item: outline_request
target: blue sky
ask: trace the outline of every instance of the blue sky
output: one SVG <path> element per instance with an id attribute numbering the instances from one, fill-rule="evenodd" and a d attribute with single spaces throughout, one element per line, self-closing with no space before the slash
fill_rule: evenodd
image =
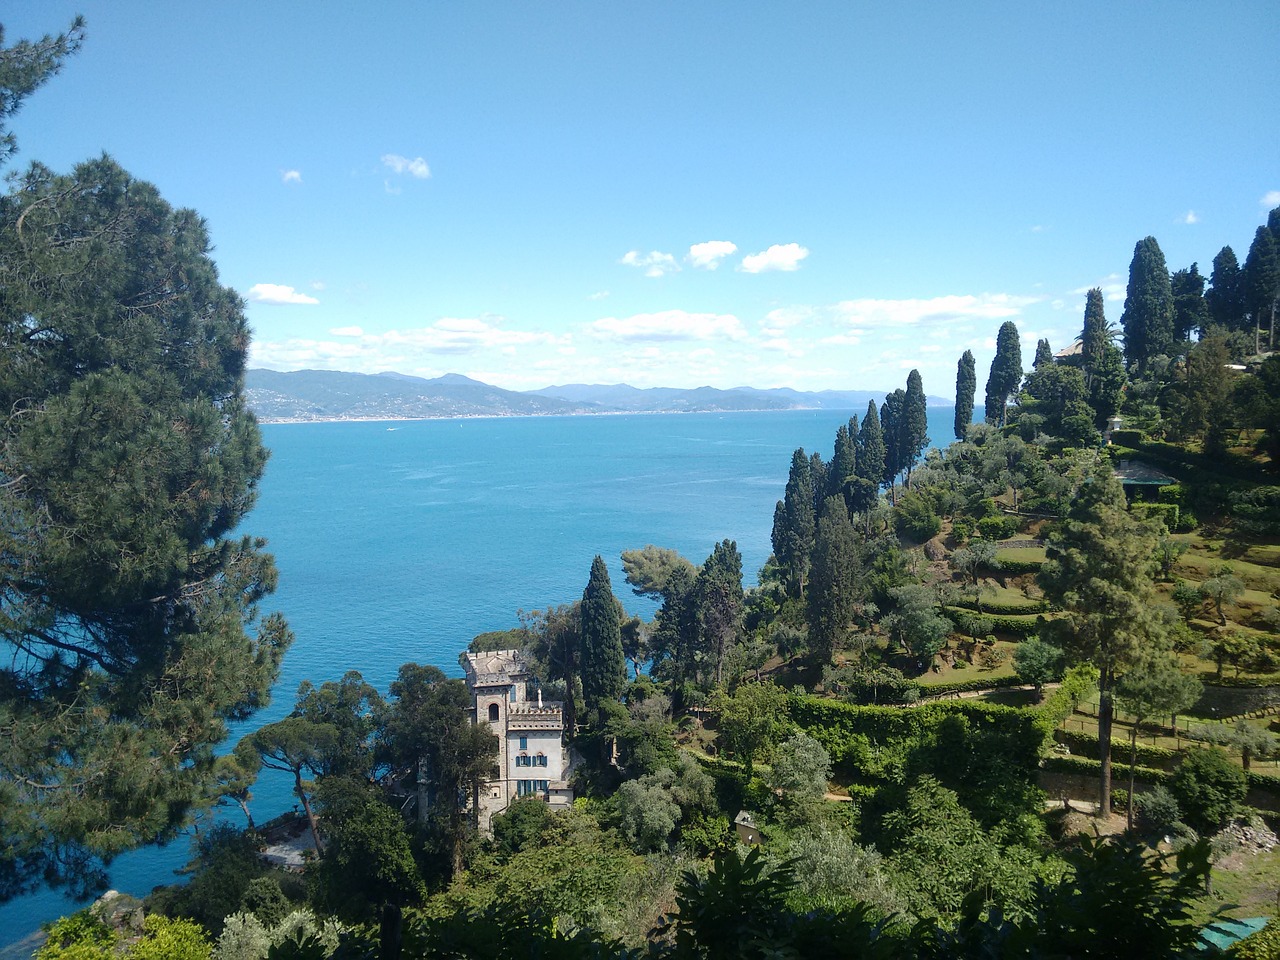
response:
<path id="1" fill-rule="evenodd" d="M 1172 270 L 1197 261 L 1203 274 L 1226 243 L 1243 259 L 1256 228 L 1280 201 L 1280 63 L 1275 2 L 783 3 L 221 3 L 42 0 L 2 15 L 9 41 L 61 29 L 80 11 L 89 21 L 85 47 L 13 120 L 21 151 L 10 168 L 38 159 L 60 171 L 102 151 L 208 221 L 222 278 L 246 298 L 256 366 L 438 374 L 454 371 L 517 390 L 571 382 L 892 390 L 917 366 L 931 395 L 952 396 L 959 354 L 974 350 L 982 384 L 1001 322 L 1018 322 L 1027 364 L 1039 336 L 1065 347 L 1080 329 L 1085 290 L 1102 285 L 1109 319 L 1118 320 L 1134 243 L 1156 235 Z"/>

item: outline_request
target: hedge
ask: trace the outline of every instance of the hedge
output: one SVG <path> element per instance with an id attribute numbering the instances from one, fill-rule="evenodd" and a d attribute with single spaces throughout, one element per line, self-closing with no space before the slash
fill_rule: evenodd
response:
<path id="1" fill-rule="evenodd" d="M 993 631 L 1012 634 L 1024 638 L 1039 632 L 1045 619 L 1043 614 L 1020 616 L 984 614 L 981 615 L 983 619 L 990 621 Z M 948 606 L 943 608 L 943 612 L 955 623 L 959 623 L 961 617 L 973 617 L 975 611 Z"/>
<path id="2" fill-rule="evenodd" d="M 1041 762 L 1041 769 L 1050 772 L 1083 775 L 1095 777 L 1100 776 L 1101 761 L 1084 757 L 1051 755 Z M 1171 772 L 1138 765 L 1135 769 L 1136 777 L 1149 783 L 1167 784 L 1173 776 Z M 1112 783 L 1117 785 L 1122 778 L 1127 783 L 1130 770 L 1129 765 L 1112 759 Z"/>
<path id="3" fill-rule="evenodd" d="M 1003 555 L 998 551 L 995 558 L 1000 564 L 1000 572 L 1005 574 L 1016 575 L 1028 573 L 1038 573 L 1045 560 L 1013 559 Z"/>
<path id="4" fill-rule="evenodd" d="M 976 678 L 943 682 L 935 684 L 917 684 L 921 699 L 932 699 L 958 693 L 1000 689 L 1023 686 L 1027 682 L 1018 676 L 1006 676 L 991 678 Z"/>
<path id="5" fill-rule="evenodd" d="M 1045 600 L 1033 601 L 1027 601 L 1020 603 L 1006 603 L 982 601 L 971 601 L 966 599 L 957 601 L 953 606 L 972 611 L 982 616 L 995 615 L 1032 615 L 1048 611 L 1049 603 Z M 979 603 L 982 609 L 978 611 L 974 605 Z"/>
<path id="6" fill-rule="evenodd" d="M 1250 676 L 1235 676 L 1224 674 L 1220 676 L 1212 674 L 1201 674 L 1201 679 L 1206 687 L 1214 687 L 1244 689 L 1275 687 L 1280 686 L 1280 673 L 1263 674 Z"/>
<path id="7" fill-rule="evenodd" d="M 1073 731 L 1058 729 L 1054 734 L 1055 741 L 1067 745 L 1072 751 L 1072 755 L 1097 760 L 1099 748 L 1097 736 L 1081 731 Z M 1170 764 L 1180 755 L 1179 751 L 1168 748 L 1138 743 L 1137 748 L 1137 757 L 1140 765 L 1164 768 Z M 1112 742 L 1112 751 L 1113 763 L 1118 756 L 1131 757 L 1131 747 L 1127 738 L 1115 738 Z"/>

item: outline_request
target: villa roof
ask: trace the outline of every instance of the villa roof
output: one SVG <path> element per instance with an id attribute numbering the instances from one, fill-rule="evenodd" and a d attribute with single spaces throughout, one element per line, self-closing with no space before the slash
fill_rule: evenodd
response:
<path id="1" fill-rule="evenodd" d="M 507 686 L 528 674 L 527 665 L 521 652 L 516 650 L 500 650 L 477 653 L 467 653 L 463 664 L 468 682 L 472 687 L 499 686 Z"/>
<path id="2" fill-rule="evenodd" d="M 1177 481 L 1163 472 L 1140 461 L 1128 460 L 1121 460 L 1115 467 L 1115 474 L 1123 485 L 1141 485 L 1162 486 L 1172 484 Z"/>

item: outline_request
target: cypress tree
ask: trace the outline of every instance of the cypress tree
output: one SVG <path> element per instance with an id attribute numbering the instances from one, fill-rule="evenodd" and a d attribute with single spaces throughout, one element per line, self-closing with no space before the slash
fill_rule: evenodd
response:
<path id="1" fill-rule="evenodd" d="M 793 596 L 800 596 L 803 592 L 808 571 L 815 533 L 814 490 L 811 461 L 800 447 L 794 452 L 783 500 L 776 505 L 773 531 L 771 539 L 776 560 L 786 574 L 788 590 Z"/>
<path id="2" fill-rule="evenodd" d="M 1280 243 L 1268 226 L 1259 226 L 1244 265 L 1243 276 L 1243 288 L 1246 311 L 1251 318 L 1255 333 L 1255 344 L 1258 352 L 1262 352 L 1261 331 L 1264 327 L 1268 330 L 1267 351 L 1273 349 L 1275 317 L 1280 296 Z"/>
<path id="3" fill-rule="evenodd" d="M 1033 369 L 1038 369 L 1042 366 L 1053 363 L 1053 353 L 1048 339 L 1043 338 L 1037 341 L 1037 346 L 1033 362 Z"/>
<path id="4" fill-rule="evenodd" d="M 1202 337 L 1210 319 L 1209 309 L 1204 297 L 1205 279 L 1198 271 L 1198 263 L 1193 263 L 1190 268 L 1179 270 L 1173 273 L 1171 277 L 1174 311 L 1174 337 L 1176 342 L 1189 341 L 1194 332 Z"/>
<path id="5" fill-rule="evenodd" d="M 717 685 L 723 683 L 723 671 L 726 654 L 738 638 L 741 629 L 744 600 L 742 584 L 742 559 L 734 541 L 724 540 L 716 545 L 699 573 L 694 586 L 694 593 L 700 630 L 702 656 L 714 666 L 714 680 Z"/>
<path id="6" fill-rule="evenodd" d="M 884 469 L 881 479 L 884 484 L 889 485 L 891 501 L 895 499 L 895 480 L 905 467 L 905 459 L 903 447 L 902 421 L 905 411 L 905 392 L 900 388 L 885 396 L 885 400 L 880 409 L 880 419 L 884 441 L 885 455 Z"/>
<path id="7" fill-rule="evenodd" d="M 858 512 L 866 512 L 873 506 L 878 496 L 885 468 L 886 453 L 881 424 L 874 401 L 868 401 L 868 408 L 863 420 L 859 436 L 855 468 L 855 475 L 860 479 L 854 495 Z"/>
<path id="8" fill-rule="evenodd" d="M 584 700 L 589 714 L 598 719 L 601 702 L 618 700 L 625 686 L 626 670 L 621 634 L 621 608 L 612 591 L 608 570 L 601 556 L 597 555 L 593 560 L 588 583 L 584 591 L 581 607 L 581 676 Z"/>
<path id="9" fill-rule="evenodd" d="M 848 633 L 861 592 L 860 585 L 864 582 L 857 539 L 842 498 L 832 497 L 826 501 L 818 524 L 813 557 L 813 577 L 808 596 L 807 610 L 811 650 L 819 666 L 828 664 Z"/>
<path id="10" fill-rule="evenodd" d="M 1241 273 L 1237 258 L 1231 246 L 1226 246 L 1214 257 L 1209 288 L 1204 295 L 1213 323 L 1231 331 L 1241 331 L 1246 329 L 1244 298 Z"/>
<path id="11" fill-rule="evenodd" d="M 908 375 L 901 429 L 901 450 L 907 473 L 907 486 L 910 486 L 911 471 L 929 441 L 927 434 L 927 401 L 923 389 L 921 375 L 917 369 L 912 369 Z"/>
<path id="12" fill-rule="evenodd" d="M 1000 426 L 1005 426 L 1007 414 L 1006 409 L 1009 398 L 1019 387 L 1023 375 L 1019 334 L 1016 325 L 1010 320 L 1001 325 L 997 337 L 997 344 L 986 387 L 985 418 L 988 423 Z"/>
<path id="13" fill-rule="evenodd" d="M 956 403 L 954 427 L 955 438 L 963 440 L 972 421 L 974 402 L 976 391 L 976 363 L 972 352 L 966 349 L 958 362 L 956 386 Z"/>
<path id="14" fill-rule="evenodd" d="M 1170 354 L 1174 344 L 1173 296 L 1170 277 L 1164 256 L 1155 238 L 1149 236 L 1138 242 L 1131 262 L 1125 306 L 1121 319 L 1125 342 L 1124 350 L 1127 362 L 1144 372 L 1155 357 Z"/>
<path id="15" fill-rule="evenodd" d="M 842 497 L 854 472 L 856 457 L 848 426 L 842 423 L 837 430 L 832 461 L 828 470 L 826 492 L 827 497 L 838 495 Z"/>
<path id="16" fill-rule="evenodd" d="M 810 473 L 814 497 L 813 504 L 814 515 L 816 516 L 826 495 L 827 476 L 829 472 L 827 464 L 823 460 L 820 453 L 815 450 L 810 456 Z"/>
<path id="17" fill-rule="evenodd" d="M 1081 338 L 1081 354 L 1087 382 L 1092 382 L 1092 373 L 1101 362 L 1110 343 L 1110 331 L 1105 317 L 1103 295 L 1101 289 L 1096 287 L 1089 290 L 1086 296 L 1086 303 Z"/>

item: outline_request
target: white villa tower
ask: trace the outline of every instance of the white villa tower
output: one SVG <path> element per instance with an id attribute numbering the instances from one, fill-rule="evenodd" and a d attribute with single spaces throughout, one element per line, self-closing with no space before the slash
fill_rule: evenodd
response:
<path id="1" fill-rule="evenodd" d="M 473 723 L 488 723 L 499 740 L 498 758 L 499 778 L 484 785 L 479 797 L 479 827 L 488 833 L 492 816 L 505 810 L 515 798 L 531 794 L 539 796 L 557 810 L 572 805 L 572 792 L 568 783 L 570 768 L 563 742 L 564 726 L 561 702 L 544 702 L 522 654 L 514 649 L 466 654 L 462 664 L 473 701 Z"/>

